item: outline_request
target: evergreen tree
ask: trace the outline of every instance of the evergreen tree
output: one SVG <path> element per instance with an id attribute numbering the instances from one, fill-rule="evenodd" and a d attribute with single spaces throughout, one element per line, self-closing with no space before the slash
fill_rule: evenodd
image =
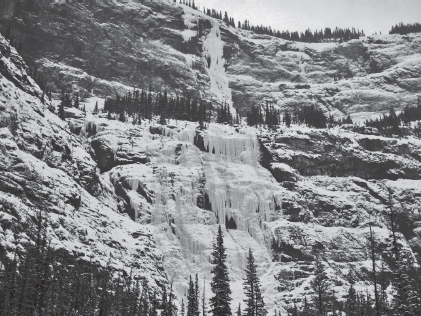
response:
<path id="1" fill-rule="evenodd" d="M 199 296 L 199 287 L 198 280 L 198 276 L 197 272 L 195 277 L 194 294 L 194 308 L 193 315 L 195 316 L 199 316 L 200 314 Z M 204 314 L 203 316 L 205 316 Z"/>
<path id="2" fill-rule="evenodd" d="M 64 108 L 64 104 L 65 102 L 63 98 L 62 99 L 60 103 L 59 102 L 59 107 L 58 114 L 60 118 L 60 119 L 65 120 Z"/>
<path id="3" fill-rule="evenodd" d="M 357 293 L 354 287 L 355 281 L 355 277 L 350 267 L 350 269 L 347 278 L 350 284 L 347 295 L 345 303 L 345 315 L 348 316 L 358 316 L 358 313 L 355 307 L 357 306 Z"/>
<path id="4" fill-rule="evenodd" d="M 95 114 L 97 114 L 99 112 L 98 107 L 98 101 L 96 101 L 95 106 L 92 113 Z"/>
<path id="5" fill-rule="evenodd" d="M 207 315 L 206 307 L 205 292 L 205 279 L 204 282 L 203 288 L 202 301 L 202 315 L 205 316 Z"/>
<path id="6" fill-rule="evenodd" d="M 245 311 L 244 312 L 246 316 L 261 316 L 265 315 L 264 301 L 261 295 L 260 287 L 260 283 L 259 279 L 257 275 L 256 265 L 254 261 L 254 257 L 252 252 L 249 247 L 249 252 L 247 258 L 246 271 L 245 269 L 246 276 L 243 285 L 245 292 L 246 297 L 244 301 L 246 305 Z"/>
<path id="7" fill-rule="evenodd" d="M 286 109 L 284 116 L 284 124 L 289 128 L 291 125 L 291 113 L 287 110 Z"/>
<path id="8" fill-rule="evenodd" d="M 303 306 L 301 314 L 301 316 L 310 316 L 312 313 L 310 306 L 307 299 L 307 296 L 305 296 L 304 299 Z"/>
<path id="9" fill-rule="evenodd" d="M 237 313 L 237 316 L 242 316 L 241 305 L 241 303 L 239 303 L 237 311 L 236 315 Z"/>
<path id="10" fill-rule="evenodd" d="M 190 274 L 190 276 L 189 285 L 187 295 L 187 316 L 195 316 L 195 287 Z"/>
<path id="11" fill-rule="evenodd" d="M 158 315 L 157 310 L 158 304 L 155 290 L 153 293 L 153 294 L 150 299 L 150 305 L 151 303 L 150 310 L 150 315 L 148 316 L 156 316 Z"/>
<path id="12" fill-rule="evenodd" d="M 396 292 L 393 298 L 393 303 L 394 311 L 395 315 L 410 316 L 414 315 L 413 312 L 414 310 L 415 296 L 412 290 L 410 280 L 408 274 L 408 267 L 406 263 L 402 258 L 396 264 L 396 274 L 395 286 Z"/>
<path id="13" fill-rule="evenodd" d="M 312 300 L 315 308 L 319 315 L 322 316 L 328 315 L 327 314 L 330 309 L 330 305 L 332 300 L 332 295 L 330 286 L 326 272 L 323 264 L 321 255 L 316 253 L 315 264 L 315 269 L 314 273 L 315 277 L 311 282 L 311 286 L 315 293 Z"/>
<path id="14" fill-rule="evenodd" d="M 119 121 L 122 122 L 126 122 L 125 111 L 123 110 L 121 111 L 120 112 L 119 117 Z"/>
<path id="15" fill-rule="evenodd" d="M 79 97 L 79 93 L 77 93 L 76 96 L 76 98 L 74 102 L 74 108 L 79 109 L 80 105 Z"/>
<path id="16" fill-rule="evenodd" d="M 180 313 L 181 311 L 181 316 L 185 316 L 185 310 L 184 299 L 182 299 Z"/>
<path id="17" fill-rule="evenodd" d="M 375 257 L 375 246 L 373 233 L 372 228 L 372 224 L 370 221 L 369 225 L 370 229 L 370 242 L 371 258 L 372 262 L 373 282 L 374 288 L 375 298 L 376 316 L 380 316 L 379 298 L 377 284 L 376 262 Z"/>
<path id="18" fill-rule="evenodd" d="M 214 265 L 212 269 L 212 273 L 213 275 L 211 283 L 211 289 L 214 294 L 214 296 L 210 298 L 211 312 L 213 316 L 232 316 L 230 305 L 232 299 L 231 296 L 231 292 L 229 282 L 228 269 L 226 263 L 226 250 L 223 244 L 223 236 L 221 227 L 219 224 L 218 228 L 218 232 L 216 240 L 212 254 L 212 264 Z"/>

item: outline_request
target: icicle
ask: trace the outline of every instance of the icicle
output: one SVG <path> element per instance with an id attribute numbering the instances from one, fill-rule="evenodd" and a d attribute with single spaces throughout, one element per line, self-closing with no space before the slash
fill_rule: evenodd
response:
<path id="1" fill-rule="evenodd" d="M 209 129 L 204 135 L 204 145 L 210 153 L 214 153 L 216 155 L 220 155 L 230 157 L 233 162 L 241 162 L 254 165 L 258 163 L 260 154 L 258 141 L 256 135 L 245 131 L 240 131 L 243 133 L 236 133 L 234 138 L 231 134 L 221 133 L 220 126 L 211 123 Z"/>

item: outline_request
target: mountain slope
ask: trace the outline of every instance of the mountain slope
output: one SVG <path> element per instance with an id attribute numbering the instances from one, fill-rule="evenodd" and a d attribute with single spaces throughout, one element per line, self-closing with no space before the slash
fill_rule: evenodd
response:
<path id="1" fill-rule="evenodd" d="M 39 211 L 45 212 L 53 245 L 68 251 L 87 261 L 92 256 L 98 268 L 111 258 L 116 269 L 131 268 L 161 288 L 173 280 L 178 299 L 184 298 L 189 274 L 199 273 L 200 283 L 205 282 L 208 299 L 211 264 L 209 258 L 218 223 L 223 225 L 235 307 L 243 298 L 241 283 L 248 247 L 254 251 L 268 311 L 282 310 L 294 301 L 313 294 L 309 287 L 314 267 L 314 252 L 321 252 L 339 300 L 349 284 L 345 277 L 351 268 L 358 277 L 356 288 L 363 293 L 371 284 L 367 239 L 371 222 L 376 238 L 378 265 L 385 263 L 387 285 L 392 281 L 389 207 L 397 212 L 401 223 L 398 241 L 410 259 L 417 260 L 420 253 L 419 230 L 421 144 L 419 138 L 397 139 L 358 134 L 344 127 L 317 131 L 299 126 L 274 132 L 242 126 L 233 127 L 212 123 L 203 131 L 195 123 L 171 120 L 165 127 L 152 120 L 136 125 L 106 119 L 103 114 L 94 115 L 68 108 L 66 123 L 49 111 L 50 101 L 41 102 L 42 92 L 27 74 L 25 65 L 15 50 L 1 37 L 0 143 L 1 254 L 10 253 L 30 236 L 31 225 Z M 103 97 L 137 87 L 183 92 L 221 100 L 233 98 L 234 106 L 244 112 L 248 103 L 275 99 L 279 108 L 314 102 L 339 116 L 352 111 L 357 119 L 363 110 L 376 115 L 400 99 L 400 106 L 415 102 L 419 86 L 418 35 L 374 37 L 339 45 L 294 43 L 229 28 L 222 23 L 184 6 L 153 2 L 142 4 L 100 4 L 92 7 L 80 4 L 54 4 L 41 7 L 39 11 L 21 11 L 17 18 L 11 18 L 9 10 L 2 10 L 4 24 L 11 20 L 17 38 L 22 36 L 24 43 L 23 55 L 35 62 L 57 91 L 63 88 L 88 96 Z M 333 78 L 345 72 L 347 66 L 355 77 L 333 83 Z"/>
<path id="2" fill-rule="evenodd" d="M 40 212 L 45 215 L 48 234 L 52 247 L 57 250 L 62 249 L 86 262 L 90 262 L 99 269 L 107 264 L 109 259 L 114 268 L 120 270 L 133 270 L 135 274 L 148 278 L 153 285 L 166 286 L 166 276 L 162 268 L 162 257 L 149 230 L 143 226 L 116 212 L 116 197 L 107 185 L 97 175 L 97 166 L 85 149 L 80 139 L 71 133 L 66 123 L 48 110 L 50 101 L 40 101 L 41 90 L 27 74 L 25 63 L 11 46 L 0 36 L 0 62 L 2 66 L 0 70 L 0 101 L 1 105 L 0 120 L 0 167 L 1 261 L 7 255 L 12 255 L 15 248 L 30 241 L 35 237 L 37 219 Z"/>
<path id="3" fill-rule="evenodd" d="M 36 64 L 55 89 L 81 90 L 83 96 L 93 91 L 103 97 L 122 93 L 133 87 L 157 90 L 167 89 L 172 92 L 188 93 L 192 96 L 200 96 L 220 102 L 232 99 L 234 105 L 243 116 L 250 104 L 270 102 L 282 109 L 313 104 L 336 116 L 350 115 L 357 121 L 370 117 L 375 117 L 393 107 L 400 110 L 406 105 L 416 105 L 421 86 L 419 62 L 421 37 L 415 34 L 405 35 L 377 35 L 342 43 L 297 43 L 233 28 L 198 11 L 179 4 L 152 1 L 143 3 L 111 4 L 99 3 L 93 6 L 73 3 L 56 3 L 29 10 L 22 7 L 18 10 L 10 3 L 2 3 L 0 21 L 6 28 L 10 23 L 15 40 L 21 37 L 24 44 L 22 53 L 25 58 Z"/>

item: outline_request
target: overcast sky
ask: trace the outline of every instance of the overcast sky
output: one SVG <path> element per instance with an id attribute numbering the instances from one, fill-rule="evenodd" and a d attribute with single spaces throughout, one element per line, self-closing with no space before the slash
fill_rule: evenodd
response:
<path id="1" fill-rule="evenodd" d="M 363 29 L 367 35 L 377 32 L 388 33 L 391 26 L 401 22 L 407 23 L 412 22 L 421 22 L 421 0 L 259 0 L 195 0 L 195 4 L 200 4 L 200 8 L 214 8 L 227 13 L 235 19 L 236 24 L 241 20 L 248 19 L 253 24 L 263 24 L 281 30 L 292 30 L 303 31 L 308 28 L 313 29 L 320 29 L 326 27 L 353 27 Z"/>

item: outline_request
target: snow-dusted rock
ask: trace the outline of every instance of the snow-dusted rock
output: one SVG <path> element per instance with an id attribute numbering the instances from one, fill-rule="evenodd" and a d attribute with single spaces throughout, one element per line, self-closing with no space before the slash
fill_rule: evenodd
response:
<path id="1" fill-rule="evenodd" d="M 72 134 L 65 123 L 48 110 L 49 101 L 41 102 L 39 88 L 25 73 L 26 67 L 14 49 L 9 46 L 10 56 L 0 54 L 0 60 L 8 66 L 2 70 L 0 77 L 0 98 L 3 109 L 0 113 L 0 246 L 2 254 L 11 254 L 15 248 L 36 236 L 36 223 L 40 212 L 44 216 L 49 241 L 54 249 L 60 249 L 87 262 L 91 262 L 100 270 L 110 259 L 113 268 L 129 272 L 132 268 L 135 275 L 148 278 L 153 286 L 158 289 L 168 283 L 162 267 L 162 254 L 157 248 L 150 230 L 118 212 L 116 198 L 106 181 L 101 179 L 97 173 L 97 165 L 85 149 L 83 139 Z M 7 42 L 0 35 L 0 44 L 7 46 Z M 93 192 L 102 199 L 93 197 Z M 10 78 L 23 81 L 15 81 Z"/>

